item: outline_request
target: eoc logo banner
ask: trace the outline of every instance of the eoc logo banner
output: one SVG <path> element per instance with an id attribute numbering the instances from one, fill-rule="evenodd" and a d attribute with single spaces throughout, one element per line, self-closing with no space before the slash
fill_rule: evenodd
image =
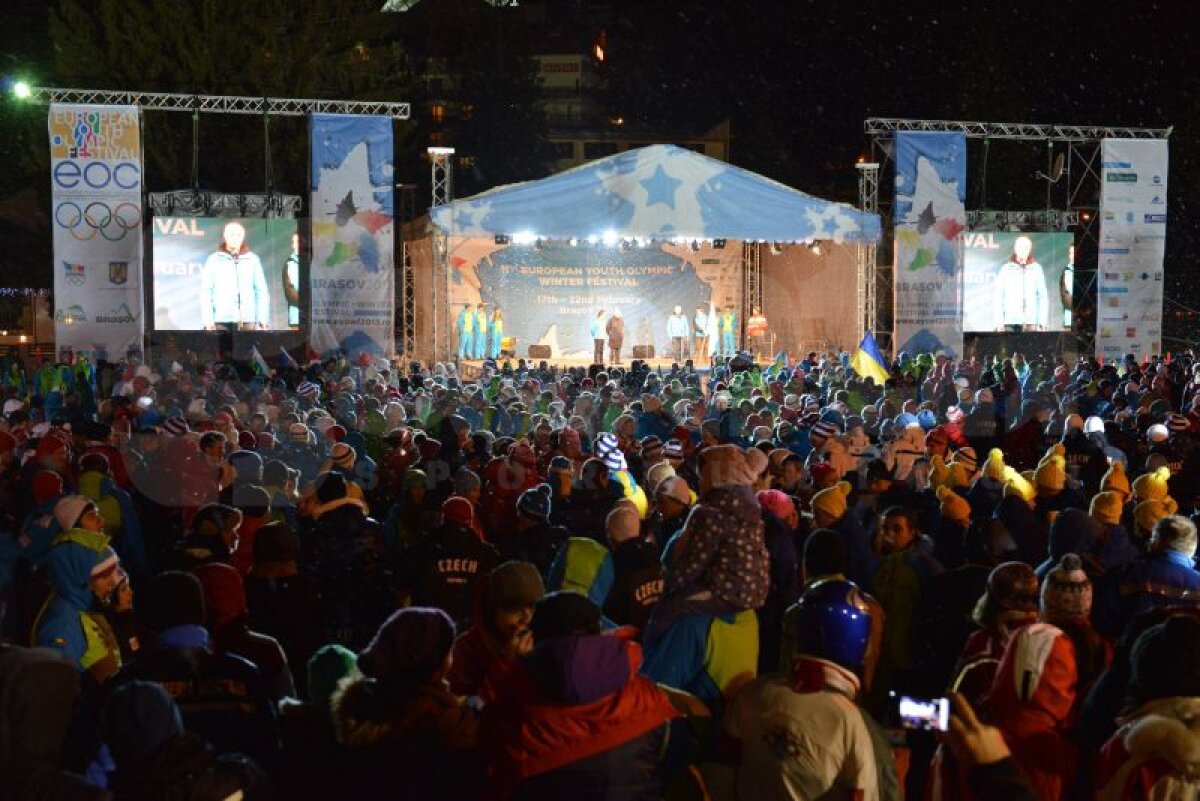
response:
<path id="1" fill-rule="evenodd" d="M 1119 360 L 1129 353 L 1139 360 L 1145 360 L 1161 352 L 1163 289 L 1168 158 L 1168 149 L 1166 140 L 1140 140 L 1106 139 L 1101 144 L 1101 244 L 1097 276 L 1098 296 L 1102 299 L 1097 316 L 1096 354 L 1108 361 Z"/>
<path id="2" fill-rule="evenodd" d="M 895 288 L 894 292 L 895 350 L 911 353 L 944 351 L 953 358 L 961 352 L 963 341 L 963 234 L 965 227 L 966 146 L 963 134 L 932 132 L 900 132 L 895 136 Z"/>
<path id="3" fill-rule="evenodd" d="M 142 154 L 139 113 L 135 107 L 62 104 L 51 105 L 48 118 L 52 190 L 52 216 L 55 275 L 54 293 L 57 348 L 114 360 L 141 350 L 144 328 L 141 273 L 142 255 Z"/>
<path id="4" fill-rule="evenodd" d="M 312 175 L 311 340 L 314 349 L 322 353 L 341 348 L 352 358 L 364 352 L 374 356 L 389 356 L 394 352 L 393 235 L 394 199 L 393 144 L 392 123 L 389 117 L 320 114 L 311 116 Z"/>

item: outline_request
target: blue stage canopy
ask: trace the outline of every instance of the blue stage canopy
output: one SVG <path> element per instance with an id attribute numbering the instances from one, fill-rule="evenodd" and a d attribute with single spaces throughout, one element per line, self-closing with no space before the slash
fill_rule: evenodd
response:
<path id="1" fill-rule="evenodd" d="M 509 185 L 434 208 L 430 215 L 435 226 L 451 236 L 510 236 L 515 241 L 538 239 L 588 239 L 612 242 L 623 239 L 685 240 L 718 239 L 789 243 L 819 240 L 872 243 L 880 240 L 880 219 L 848 205 L 822 200 L 759 175 L 674 145 L 656 145 L 623 152 L 540 180 Z"/>

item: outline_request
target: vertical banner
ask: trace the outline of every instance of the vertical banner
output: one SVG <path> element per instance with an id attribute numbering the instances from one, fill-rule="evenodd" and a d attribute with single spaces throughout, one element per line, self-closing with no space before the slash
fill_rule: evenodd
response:
<path id="1" fill-rule="evenodd" d="M 51 104 L 48 121 L 52 186 L 55 320 L 56 345 L 60 354 L 67 349 L 99 359 L 117 360 L 142 349 L 144 326 L 142 283 L 142 155 L 139 114 L 136 107 L 63 104 Z"/>
<path id="2" fill-rule="evenodd" d="M 1120 359 L 1128 353 L 1142 361 L 1158 354 L 1161 348 L 1163 301 L 1168 155 L 1166 140 L 1123 140 L 1105 139 L 1102 143 L 1101 219 L 1098 276 L 1096 353 L 1107 360 Z"/>
<path id="3" fill-rule="evenodd" d="M 952 358 L 961 354 L 963 342 L 963 235 L 965 221 L 966 140 L 962 134 L 933 132 L 902 132 L 895 135 L 895 175 L 896 191 L 894 212 L 895 262 L 894 349 L 911 353 L 943 351 Z"/>
<path id="4" fill-rule="evenodd" d="M 312 261 L 310 270 L 311 292 L 311 344 L 320 354 L 339 348 L 352 358 L 364 352 L 374 356 L 389 356 L 394 352 L 393 233 L 394 217 L 392 120 L 388 117 L 353 115 L 312 115 L 311 120 L 312 163 L 311 168 Z"/>

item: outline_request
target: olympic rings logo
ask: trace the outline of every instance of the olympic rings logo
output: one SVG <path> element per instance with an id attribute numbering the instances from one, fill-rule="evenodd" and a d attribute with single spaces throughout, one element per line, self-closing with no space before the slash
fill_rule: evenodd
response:
<path id="1" fill-rule="evenodd" d="M 69 231 L 74 238 L 81 241 L 93 240 L 98 235 L 109 241 L 120 241 L 131 231 L 140 228 L 142 212 L 138 204 L 126 201 L 111 207 L 106 202 L 94 201 L 81 208 L 78 203 L 68 200 L 60 203 L 55 209 L 54 218 L 58 226 Z"/>

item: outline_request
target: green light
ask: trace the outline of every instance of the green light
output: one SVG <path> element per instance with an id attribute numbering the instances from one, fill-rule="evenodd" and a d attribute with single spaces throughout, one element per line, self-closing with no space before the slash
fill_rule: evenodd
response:
<path id="1" fill-rule="evenodd" d="M 29 84 L 24 81 L 18 81 L 13 84 L 12 91 L 16 98 L 24 100 L 30 98 L 32 95 L 32 90 Z"/>

